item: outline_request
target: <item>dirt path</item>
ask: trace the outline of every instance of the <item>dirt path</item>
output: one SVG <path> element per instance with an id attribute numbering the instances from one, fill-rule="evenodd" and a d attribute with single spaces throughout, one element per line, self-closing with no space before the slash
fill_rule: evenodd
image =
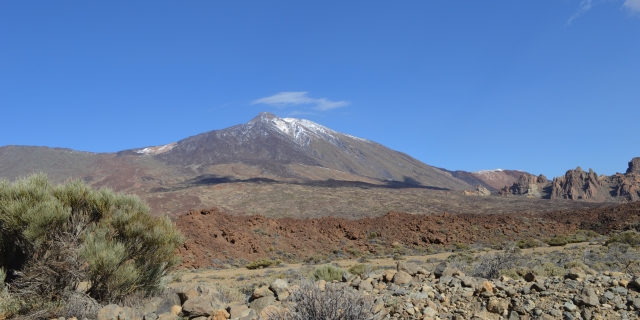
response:
<path id="1" fill-rule="evenodd" d="M 172 286 L 180 286 L 195 287 L 196 282 L 206 282 L 223 284 L 231 287 L 259 281 L 261 279 L 265 279 L 271 276 L 283 273 L 290 269 L 298 270 L 307 266 L 300 264 L 286 264 L 279 267 L 274 267 L 263 269 L 250 270 L 245 268 L 224 269 L 220 270 L 202 269 L 191 271 L 186 271 L 180 278 L 180 282 L 173 283 Z M 521 250 L 523 255 L 530 255 L 536 253 L 547 253 L 555 251 L 562 251 L 570 248 L 583 247 L 597 248 L 600 245 L 591 245 L 588 243 L 575 243 L 560 247 L 540 247 Z M 415 262 L 419 264 L 428 264 L 428 261 L 439 261 L 444 260 L 452 254 L 452 252 L 445 252 L 435 254 L 419 256 L 405 256 L 405 260 Z M 379 268 L 394 268 L 397 262 L 389 258 L 383 259 L 372 259 L 366 263 Z M 346 270 L 359 263 L 356 259 L 349 259 L 345 260 L 332 261 L 337 264 L 342 268 Z M 490 250 L 474 254 L 476 255 L 481 254 L 498 252 L 500 250 Z M 237 280 L 241 275 L 245 280 Z"/>

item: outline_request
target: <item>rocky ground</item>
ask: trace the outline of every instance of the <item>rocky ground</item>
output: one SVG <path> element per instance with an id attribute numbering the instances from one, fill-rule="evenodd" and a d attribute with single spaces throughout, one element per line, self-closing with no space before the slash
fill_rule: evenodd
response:
<path id="1" fill-rule="evenodd" d="M 361 276 L 344 273 L 340 280 L 331 282 L 319 280 L 314 283 L 318 294 L 332 294 L 339 291 L 359 295 L 365 307 L 363 312 L 369 312 L 372 319 L 596 319 L 637 319 L 640 315 L 640 278 L 621 272 L 595 272 L 588 268 L 575 267 L 568 270 L 564 276 L 543 277 L 529 272 L 519 279 L 513 279 L 505 276 L 492 280 L 469 276 L 444 261 L 431 269 L 426 269 L 410 262 L 399 261 L 394 269 L 369 271 Z M 108 305 L 98 312 L 98 320 L 117 319 L 177 319 L 183 317 L 200 320 L 211 319 L 278 319 L 283 312 L 300 308 L 295 299 L 301 290 L 310 290 L 298 279 L 276 279 L 270 283 L 256 288 L 247 296 L 237 296 L 205 284 L 189 288 L 184 287 L 176 293 L 172 293 L 163 298 L 156 298 L 137 308 Z M 339 309 L 345 306 L 333 306 Z M 329 303 L 326 308 L 333 307 Z"/>

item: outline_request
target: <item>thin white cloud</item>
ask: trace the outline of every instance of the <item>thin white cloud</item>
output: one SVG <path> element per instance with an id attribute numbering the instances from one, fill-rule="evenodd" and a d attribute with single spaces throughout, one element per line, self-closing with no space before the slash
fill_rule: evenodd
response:
<path id="1" fill-rule="evenodd" d="M 567 22 L 567 25 L 570 25 L 572 21 L 576 19 L 584 14 L 591 9 L 594 5 L 594 4 L 592 0 L 582 0 L 580 3 L 578 11 L 572 16 L 571 16 Z"/>
<path id="2" fill-rule="evenodd" d="M 625 0 L 623 6 L 635 13 L 640 13 L 640 0 Z"/>
<path id="3" fill-rule="evenodd" d="M 325 111 L 349 105 L 349 102 L 345 101 L 332 101 L 325 98 L 312 98 L 307 96 L 307 92 L 282 92 L 277 94 L 252 101 L 252 104 L 266 104 L 280 109 L 291 106 L 307 106 L 313 109 L 321 111 Z"/>

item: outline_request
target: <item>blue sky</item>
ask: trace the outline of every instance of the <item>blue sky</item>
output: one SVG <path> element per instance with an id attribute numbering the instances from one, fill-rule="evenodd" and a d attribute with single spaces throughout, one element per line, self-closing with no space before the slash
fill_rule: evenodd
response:
<path id="1" fill-rule="evenodd" d="M 0 8 L 0 145 L 38 145 L 104 152 L 169 143 L 196 134 L 249 121 L 261 111 L 308 119 L 342 132 L 373 140 L 434 166 L 471 171 L 496 168 L 519 169 L 555 177 L 578 165 L 606 174 L 625 171 L 627 162 L 640 153 L 640 0 L 577 0 L 517 1 L 495 1 L 1 1 Z"/>

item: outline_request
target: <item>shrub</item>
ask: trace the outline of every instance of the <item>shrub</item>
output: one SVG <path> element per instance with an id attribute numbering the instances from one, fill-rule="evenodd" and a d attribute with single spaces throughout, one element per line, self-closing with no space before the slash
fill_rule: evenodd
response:
<path id="1" fill-rule="evenodd" d="M 454 246 L 456 251 L 466 251 L 471 250 L 471 246 L 469 244 L 461 243 L 455 243 Z"/>
<path id="2" fill-rule="evenodd" d="M 571 243 L 577 243 L 590 241 L 592 239 L 600 236 L 599 234 L 594 231 L 590 230 L 577 230 L 572 234 L 571 234 L 566 237 L 568 242 Z"/>
<path id="3" fill-rule="evenodd" d="M 530 239 L 522 239 L 517 241 L 516 244 L 520 249 L 533 248 L 538 247 L 540 246 L 540 242 L 538 240 L 529 238 Z"/>
<path id="4" fill-rule="evenodd" d="M 366 296 L 351 288 L 340 288 L 334 285 L 328 285 L 323 292 L 311 283 L 303 283 L 298 289 L 293 291 L 288 299 L 293 305 L 289 308 L 268 314 L 266 318 L 277 320 L 324 320 L 328 319 L 337 320 L 372 320 L 381 318 L 374 313 L 375 308 L 373 300 L 370 296 Z"/>
<path id="5" fill-rule="evenodd" d="M 547 243 L 548 244 L 551 246 L 565 246 L 568 242 L 568 241 L 565 237 L 559 236 L 558 236 L 548 240 Z"/>
<path id="6" fill-rule="evenodd" d="M 324 280 L 328 282 L 335 280 L 341 280 L 345 270 L 329 265 L 325 265 L 318 267 L 314 270 L 313 275 L 314 280 Z"/>
<path id="7" fill-rule="evenodd" d="M 151 217 L 147 205 L 136 196 L 118 194 L 108 189 L 95 190 L 78 180 L 52 186 L 45 174 L 37 174 L 11 183 L 6 180 L 0 180 L 0 268 L 14 270 L 17 276 L 9 280 L 11 293 L 25 299 L 40 298 L 45 304 L 65 296 L 65 292 L 73 292 L 81 280 L 90 282 L 89 296 L 103 302 L 116 301 L 134 292 L 155 293 L 162 287 L 162 278 L 167 270 L 179 262 L 174 252 L 184 239 L 169 219 Z"/>
<path id="8" fill-rule="evenodd" d="M 370 273 L 371 274 L 375 269 L 371 264 L 357 264 L 349 268 L 348 272 L 355 275 L 359 276 L 363 279 L 366 279 Z"/>
<path id="9" fill-rule="evenodd" d="M 618 243 L 627 244 L 632 246 L 636 246 L 640 245 L 640 233 L 632 230 L 628 230 L 620 233 L 611 235 L 607 240 L 605 246 L 613 243 Z"/>
<path id="10" fill-rule="evenodd" d="M 521 254 L 520 250 L 515 243 L 506 244 L 503 253 L 498 252 L 491 254 L 485 254 L 478 257 L 479 263 L 474 268 L 472 272 L 473 276 L 491 279 L 499 277 L 502 271 L 512 269 L 518 264 L 518 260 L 521 258 Z"/>
<path id="11" fill-rule="evenodd" d="M 272 260 L 268 258 L 264 258 L 264 259 L 257 260 L 245 265 L 246 269 L 256 269 L 267 268 L 272 266 L 276 266 L 282 264 L 282 261 L 279 259 Z"/>

